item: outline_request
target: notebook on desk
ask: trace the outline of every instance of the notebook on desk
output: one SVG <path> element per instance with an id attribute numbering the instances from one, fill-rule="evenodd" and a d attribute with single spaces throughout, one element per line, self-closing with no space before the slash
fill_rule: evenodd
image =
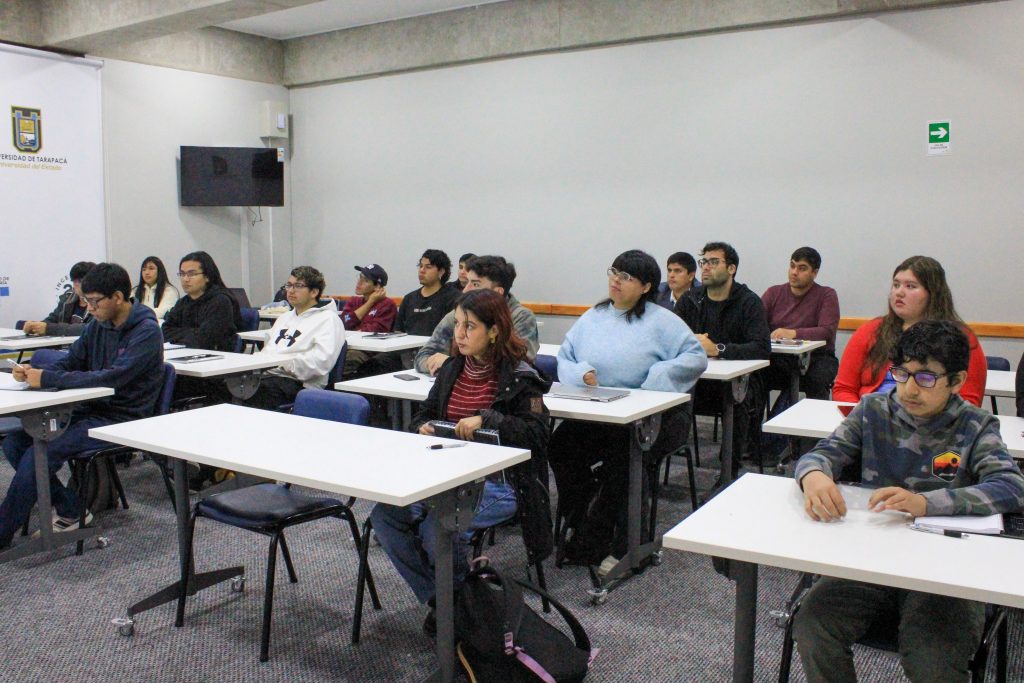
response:
<path id="1" fill-rule="evenodd" d="M 183 363 L 183 364 L 199 362 L 222 358 L 223 356 L 216 354 L 193 354 L 195 355 L 182 356 L 165 359 L 168 361 L 174 363 Z"/>
<path id="2" fill-rule="evenodd" d="M 456 423 L 444 421 L 435 421 L 429 422 L 434 428 L 434 435 L 438 437 L 457 439 L 461 438 L 455 433 Z M 499 434 L 497 430 L 483 429 L 477 429 L 474 433 L 474 440 L 480 443 L 501 446 Z"/>
<path id="3" fill-rule="evenodd" d="M 624 389 L 586 386 L 581 387 L 562 384 L 558 384 L 553 386 L 548 396 L 568 399 L 601 402 L 609 402 L 617 400 L 629 395 L 629 391 Z"/>
<path id="4" fill-rule="evenodd" d="M 915 520 L 914 526 L 932 529 L 957 531 L 968 534 L 993 535 L 1001 535 L 1009 538 L 1024 539 L 1024 515 L 1013 513 L 986 515 L 985 516 L 971 515 L 941 516 L 924 516 Z"/>
<path id="5" fill-rule="evenodd" d="M 407 336 L 407 332 L 378 332 L 374 333 L 368 334 L 363 337 L 365 339 L 388 339 L 400 337 Z"/>

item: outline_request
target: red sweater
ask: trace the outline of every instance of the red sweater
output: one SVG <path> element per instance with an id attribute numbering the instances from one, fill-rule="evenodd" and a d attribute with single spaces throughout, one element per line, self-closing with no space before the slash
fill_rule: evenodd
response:
<path id="1" fill-rule="evenodd" d="M 832 392 L 832 399 L 837 401 L 858 402 L 861 396 L 874 391 L 880 386 L 892 363 L 887 363 L 876 373 L 872 374 L 867 362 L 867 357 L 876 340 L 883 318 L 876 318 L 858 328 L 851 337 L 842 356 Z M 979 342 L 973 333 L 965 329 L 970 345 L 971 350 L 966 380 L 959 394 L 965 400 L 977 406 L 982 406 L 987 375 L 987 362 Z"/>

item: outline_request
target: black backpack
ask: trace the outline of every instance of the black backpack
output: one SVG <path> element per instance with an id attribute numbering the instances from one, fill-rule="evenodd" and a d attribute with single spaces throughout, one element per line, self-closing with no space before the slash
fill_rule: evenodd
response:
<path id="1" fill-rule="evenodd" d="M 458 595 L 455 607 L 455 633 L 457 658 L 471 683 L 538 683 L 575 683 L 583 680 L 597 651 L 591 649 L 589 638 L 575 617 L 561 604 L 543 590 L 519 580 L 507 581 L 481 557 L 484 563 L 470 571 Z M 523 601 L 522 587 L 547 599 L 563 618 L 571 630 L 573 640 L 543 619 Z"/>

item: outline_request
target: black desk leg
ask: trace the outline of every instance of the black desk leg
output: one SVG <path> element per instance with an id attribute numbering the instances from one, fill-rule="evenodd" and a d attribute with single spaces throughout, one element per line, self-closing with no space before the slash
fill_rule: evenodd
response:
<path id="1" fill-rule="evenodd" d="M 51 496 L 49 479 L 48 442 L 57 438 L 65 432 L 70 422 L 72 410 L 70 406 L 57 406 L 57 407 L 27 412 L 20 415 L 23 429 L 33 438 L 34 466 L 37 492 L 37 505 L 40 536 L 17 544 L 0 554 L 0 564 L 18 559 L 40 552 L 52 550 L 66 544 L 83 540 L 98 534 L 100 530 L 98 524 L 92 527 L 54 534 L 52 529 L 51 510 Z M 105 544 L 105 539 L 100 538 L 101 546 Z"/>
<path id="2" fill-rule="evenodd" d="M 720 483 L 723 488 L 733 481 L 733 459 L 738 456 L 734 452 L 733 444 L 734 418 L 734 406 L 742 403 L 745 398 L 749 383 L 749 375 L 744 375 L 729 381 L 728 386 L 723 389 L 722 435 Z"/>
<path id="3" fill-rule="evenodd" d="M 454 680 L 455 662 L 454 633 L 454 603 L 453 547 L 459 534 L 463 533 L 469 529 L 483 490 L 484 482 L 479 480 L 445 492 L 428 500 L 427 504 L 431 508 L 436 540 L 435 559 L 435 614 L 437 626 L 436 647 L 439 668 L 428 677 L 427 681 L 449 683 Z"/>
<path id="4" fill-rule="evenodd" d="M 757 599 L 757 585 L 758 565 L 730 559 L 730 575 L 736 582 L 736 590 L 733 671 L 733 683 L 752 683 L 754 679 L 754 661 Z"/>

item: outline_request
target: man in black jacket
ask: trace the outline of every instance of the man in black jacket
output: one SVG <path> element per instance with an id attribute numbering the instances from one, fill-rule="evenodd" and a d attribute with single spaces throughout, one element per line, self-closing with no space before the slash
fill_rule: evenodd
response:
<path id="1" fill-rule="evenodd" d="M 674 309 L 697 336 L 709 358 L 736 360 L 770 359 L 770 331 L 765 310 L 760 298 L 745 285 L 734 281 L 739 259 L 735 249 L 725 242 L 709 242 L 703 248 L 699 262 L 704 289 L 703 296 L 695 300 L 689 297 L 680 298 Z M 761 377 L 756 373 L 751 375 L 745 400 L 736 407 L 733 435 L 733 476 L 737 474 L 740 455 L 748 450 L 749 436 L 757 433 L 765 397 L 765 391 Z M 722 392 L 730 388 L 727 382 L 700 380 L 694 388 L 694 408 L 700 414 L 717 414 L 722 406 Z"/>
<path id="2" fill-rule="evenodd" d="M 71 282 L 70 288 L 61 295 L 54 310 L 41 321 L 26 321 L 22 330 L 29 335 L 76 336 L 81 334 L 86 324 L 92 317 L 82 297 L 81 284 L 82 280 L 95 264 L 91 262 L 82 261 L 73 265 L 70 271 L 69 276 Z"/>

